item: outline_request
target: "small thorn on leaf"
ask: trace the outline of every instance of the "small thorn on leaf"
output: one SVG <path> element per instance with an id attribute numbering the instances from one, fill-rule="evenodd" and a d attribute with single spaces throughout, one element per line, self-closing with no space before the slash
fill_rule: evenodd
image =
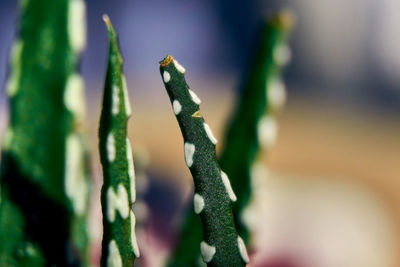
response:
<path id="1" fill-rule="evenodd" d="M 199 110 L 195 112 L 190 116 L 197 118 L 201 118 L 202 116 Z"/>
<path id="2" fill-rule="evenodd" d="M 112 25 L 111 22 L 111 21 L 108 15 L 107 14 L 103 14 L 102 19 L 103 17 L 103 20 L 108 27 Z"/>

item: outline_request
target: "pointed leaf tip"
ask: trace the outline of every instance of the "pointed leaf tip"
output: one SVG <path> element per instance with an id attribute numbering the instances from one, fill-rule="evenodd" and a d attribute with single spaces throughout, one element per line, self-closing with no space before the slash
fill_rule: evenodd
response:
<path id="1" fill-rule="evenodd" d="M 167 55 L 163 60 L 159 62 L 160 66 L 164 67 L 168 65 L 173 61 L 173 57 L 171 55 L 167 54 Z"/>
<path id="2" fill-rule="evenodd" d="M 103 17 L 103 20 L 108 27 L 112 26 L 111 21 L 108 15 L 107 14 L 103 14 L 102 19 Z"/>

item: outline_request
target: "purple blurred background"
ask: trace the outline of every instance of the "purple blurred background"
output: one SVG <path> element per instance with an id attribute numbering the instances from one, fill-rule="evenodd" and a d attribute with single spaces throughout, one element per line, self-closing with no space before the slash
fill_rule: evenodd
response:
<path id="1" fill-rule="evenodd" d="M 168 53 L 172 54 L 194 73 L 200 73 L 238 77 L 248 62 L 247 56 L 252 46 L 253 35 L 256 31 L 258 22 L 261 17 L 281 7 L 289 7 L 298 15 L 298 23 L 292 40 L 293 62 L 285 72 L 289 90 L 294 90 L 300 94 L 314 94 L 322 98 L 328 98 L 341 104 L 346 103 L 352 105 L 367 105 L 371 108 L 399 113 L 400 109 L 400 51 L 400 21 L 396 11 L 400 10 L 400 2 L 395 0 L 317 1 L 307 0 L 297 1 L 293 0 L 279 1 L 255 0 L 243 1 L 237 0 L 197 1 L 159 0 L 139 1 L 117 0 L 113 1 L 89 0 L 87 4 L 88 8 L 88 45 L 83 58 L 82 69 L 87 82 L 89 94 L 101 87 L 101 78 L 105 70 L 106 35 L 101 15 L 105 13 L 109 14 L 120 34 L 121 43 L 125 58 L 125 69 L 132 81 L 137 77 L 158 77 L 157 62 Z M 1 25 L 0 60 L 0 83 L 4 84 L 7 66 L 8 51 L 14 35 L 17 13 L 16 9 L 17 1 L 4 0 L 0 2 L 0 21 Z M 1 106 L 5 105 L 4 86 L 2 86 L 0 97 Z"/>

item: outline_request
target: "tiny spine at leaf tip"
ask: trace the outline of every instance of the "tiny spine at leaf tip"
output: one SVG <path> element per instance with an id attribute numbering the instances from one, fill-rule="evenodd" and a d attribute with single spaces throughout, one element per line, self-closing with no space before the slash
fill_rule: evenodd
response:
<path id="1" fill-rule="evenodd" d="M 168 94 L 184 139 L 184 148 L 185 160 L 193 177 L 195 187 L 194 206 L 195 211 L 201 219 L 204 236 L 203 241 L 199 242 L 198 247 L 202 254 L 203 261 L 209 266 L 245 266 L 248 260 L 244 255 L 243 251 L 243 247 L 238 244 L 238 236 L 235 229 L 231 210 L 232 202 L 237 199 L 230 185 L 229 179 L 222 171 L 217 162 L 215 148 L 217 141 L 212 132 L 210 127 L 205 123 L 203 118 L 199 112 L 200 98 L 190 89 L 184 78 L 185 69 L 171 56 L 167 55 L 160 63 L 160 72 L 166 89 Z M 176 100 L 179 104 L 179 112 L 176 111 Z"/>
<path id="2" fill-rule="evenodd" d="M 122 67 L 122 60 L 116 32 L 108 16 L 103 14 L 103 19 L 108 29 L 109 43 L 109 49 L 108 64 L 104 90 L 102 111 L 100 121 L 99 136 L 100 140 L 99 145 L 101 161 L 103 168 L 104 181 L 101 194 L 104 234 L 103 233 L 101 266 L 133 266 L 135 258 L 140 256 L 139 250 L 136 238 L 135 229 L 136 218 L 131 208 L 136 199 L 135 176 L 131 144 L 127 136 L 127 122 L 130 116 L 130 107 L 126 80 L 123 73 Z"/>

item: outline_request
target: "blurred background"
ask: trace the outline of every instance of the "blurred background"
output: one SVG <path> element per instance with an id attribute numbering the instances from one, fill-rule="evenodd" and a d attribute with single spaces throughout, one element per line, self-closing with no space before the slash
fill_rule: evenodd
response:
<path id="1" fill-rule="evenodd" d="M 203 101 L 202 112 L 218 138 L 222 139 L 230 112 L 234 107 L 238 86 L 249 64 L 259 23 L 262 18 L 282 8 L 290 8 L 297 15 L 297 24 L 291 40 L 292 59 L 284 74 L 288 95 L 287 107 L 279 116 L 279 136 L 277 144 L 264 158 L 269 170 L 264 179 L 257 180 L 256 201 L 253 211 L 260 215 L 254 224 L 259 234 L 254 238 L 255 248 L 252 266 L 371 267 L 395 267 L 400 265 L 400 42 L 400 2 L 396 0 L 319 0 L 246 0 L 185 1 L 169 0 L 125 1 L 86 0 L 87 10 L 88 41 L 81 68 L 86 82 L 88 111 L 87 118 L 87 131 L 92 153 L 94 176 L 94 202 L 98 202 L 101 177 L 97 148 L 97 126 L 100 109 L 107 55 L 107 36 L 101 16 L 107 12 L 119 32 L 133 112 L 129 128 L 131 140 L 150 182 L 143 194 L 144 203 L 139 211 L 152 222 L 144 224 L 139 241 L 145 248 L 143 254 L 165 256 L 173 240 L 181 212 L 192 189 L 191 176 L 183 161 L 183 142 L 158 70 L 158 63 L 168 52 L 187 68 L 186 80 Z M 0 137 L 7 124 L 7 103 L 4 86 L 7 77 L 9 49 L 15 35 L 18 14 L 16 1 L 2 0 L 0 4 L 0 120 Z M 92 228 L 93 239 L 101 240 L 100 209 L 94 204 Z M 160 266 L 161 259 L 153 259 L 149 266 Z"/>

